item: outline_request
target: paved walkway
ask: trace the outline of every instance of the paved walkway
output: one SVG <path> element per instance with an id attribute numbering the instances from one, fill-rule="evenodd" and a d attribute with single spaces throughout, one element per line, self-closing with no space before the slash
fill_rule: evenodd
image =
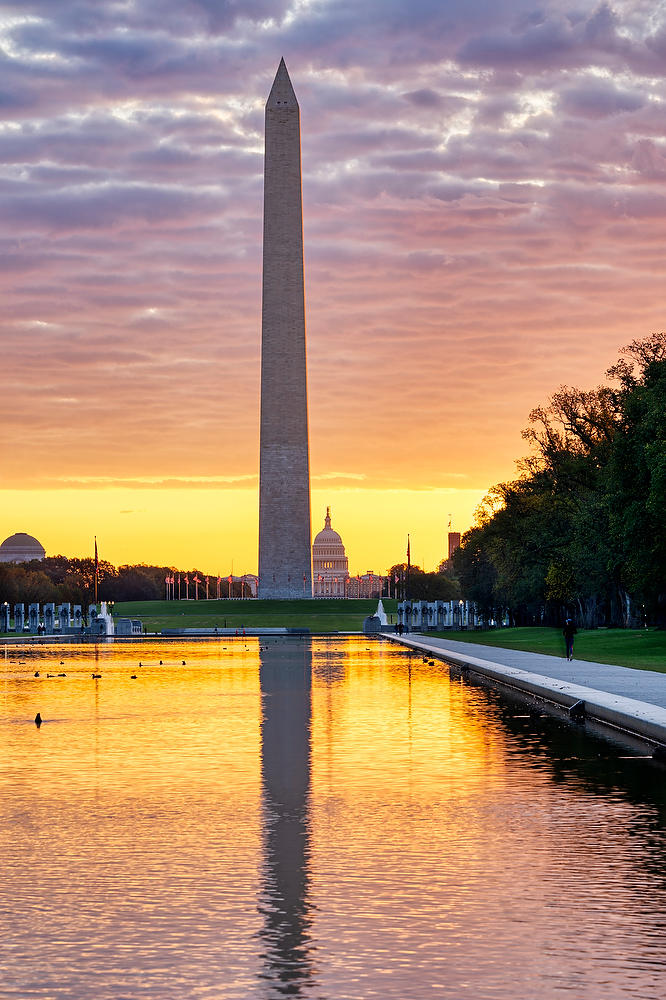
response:
<path id="1" fill-rule="evenodd" d="M 566 707 L 578 700 L 583 700 L 590 715 L 600 720 L 638 734 L 660 743 L 666 743 L 666 673 L 631 668 L 578 660 L 569 661 L 555 656 L 430 636 L 426 634 L 412 633 L 404 637 L 390 636 L 394 640 L 470 668 L 476 672 L 542 697 L 551 698 Z"/>
<path id="2" fill-rule="evenodd" d="M 447 638 L 435 638 L 425 634 L 417 636 L 430 644 L 449 649 L 463 656 L 466 654 L 493 662 L 625 697 L 635 699 L 666 708 L 666 673 L 624 667 L 575 659 L 571 662 L 555 656 L 474 643 L 454 641 Z"/>

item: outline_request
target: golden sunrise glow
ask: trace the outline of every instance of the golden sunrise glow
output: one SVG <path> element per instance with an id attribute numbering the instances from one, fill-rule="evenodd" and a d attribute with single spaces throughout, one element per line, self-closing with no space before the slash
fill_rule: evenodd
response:
<path id="1" fill-rule="evenodd" d="M 150 488 L 138 489 L 19 490 L 0 492 L 5 524 L 38 537 L 49 555 L 91 556 L 94 535 L 98 538 L 100 557 L 116 565 L 138 562 L 184 568 L 195 567 L 212 574 L 230 572 L 232 560 L 234 573 L 256 572 L 258 504 L 256 489 L 218 489 L 214 487 L 189 489 Z M 313 490 L 312 513 L 313 536 L 322 527 L 326 506 L 331 504 L 335 527 L 341 534 L 350 559 L 350 571 L 384 573 L 389 566 L 405 560 L 406 536 L 410 531 L 412 561 L 432 571 L 445 556 L 449 516 L 455 529 L 468 524 L 484 490 L 445 490 L 367 489 L 337 490 Z"/>

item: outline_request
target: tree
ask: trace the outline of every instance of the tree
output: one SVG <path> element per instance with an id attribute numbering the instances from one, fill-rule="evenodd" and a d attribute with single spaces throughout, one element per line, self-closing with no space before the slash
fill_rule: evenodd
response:
<path id="1" fill-rule="evenodd" d="M 460 590 L 467 599 L 475 602 L 486 620 L 496 619 L 500 616 L 498 612 L 496 591 L 497 573 L 490 552 L 488 524 L 480 523 L 464 534 L 460 545 L 453 554 L 453 562 L 455 571 L 460 583 Z"/>
<path id="2" fill-rule="evenodd" d="M 635 341 L 622 351 L 625 357 L 610 371 L 621 384 L 619 396 L 622 427 L 608 465 L 606 481 L 606 497 L 610 515 L 610 531 L 617 555 L 617 570 L 627 588 L 646 604 L 648 612 L 662 625 L 666 625 L 666 582 L 663 568 L 666 564 L 666 334 L 662 333 L 642 341 Z"/>
<path id="3" fill-rule="evenodd" d="M 551 621 L 575 607 L 579 622 L 589 626 L 601 621 L 629 625 L 631 600 L 644 602 L 653 616 L 666 621 L 666 586 L 662 569 L 666 562 L 666 338 L 663 332 L 633 343 L 621 351 L 622 358 L 606 373 L 611 383 L 589 391 L 563 385 L 546 404 L 533 410 L 524 436 L 532 452 L 518 463 L 520 475 L 516 480 L 493 487 L 478 513 L 476 526 L 464 536 L 454 562 L 465 595 L 487 610 L 506 606 L 514 622 Z"/>

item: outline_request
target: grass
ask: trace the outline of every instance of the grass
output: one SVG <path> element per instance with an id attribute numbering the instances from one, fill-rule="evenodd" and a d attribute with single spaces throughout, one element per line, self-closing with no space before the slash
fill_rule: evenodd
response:
<path id="1" fill-rule="evenodd" d="M 584 631 L 579 630 L 575 638 L 574 654 L 577 659 L 666 672 L 666 632 L 652 629 L 597 629 Z M 455 640 L 541 653 L 563 657 L 564 653 L 564 639 L 560 629 L 531 627 L 501 629 L 494 631 L 459 632 L 434 633 Z"/>
<path id="2" fill-rule="evenodd" d="M 114 618 L 122 617 L 141 618 L 147 631 L 158 632 L 164 629 L 219 627 L 284 627 L 308 629 L 312 632 L 347 631 L 362 631 L 364 617 L 375 613 L 377 606 L 377 599 L 257 600 L 224 600 L 202 601 L 157 601 L 116 603 L 113 609 Z M 387 614 L 396 617 L 397 601 L 385 599 L 383 603 Z"/>

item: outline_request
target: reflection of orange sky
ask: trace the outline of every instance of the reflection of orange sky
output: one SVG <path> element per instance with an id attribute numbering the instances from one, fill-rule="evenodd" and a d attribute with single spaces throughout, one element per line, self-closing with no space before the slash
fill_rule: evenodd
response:
<path id="1" fill-rule="evenodd" d="M 642 772 L 619 772 L 580 734 L 560 732 L 553 743 L 537 723 L 516 734 L 492 693 L 449 678 L 442 663 L 432 666 L 394 645 L 358 640 L 267 640 L 263 650 L 252 640 L 7 645 L 0 688 L 6 749 L 0 770 L 3 864 L 12 918 L 5 921 L 9 944 L 3 973 L 17 976 L 17 997 L 27 981 L 76 982 L 88 996 L 108 984 L 114 995 L 170 995 L 218 995 L 229 983 L 254 996 L 258 983 L 286 983 L 273 975 L 281 958 L 293 959 L 299 944 L 315 972 L 294 961 L 304 996 L 551 996 L 565 992 L 604 997 L 611 982 L 619 995 L 658 996 L 663 974 L 663 855 L 653 800 L 637 793 Z M 300 709 L 300 725 L 269 727 L 286 704 L 260 676 L 259 667 L 285 667 L 291 656 L 297 669 L 287 671 L 286 700 Z M 310 752 L 312 766 L 297 775 L 280 765 Z M 306 704 L 310 647 L 313 669 L 311 726 Z M 46 679 L 46 670 L 66 670 L 67 677 Z M 38 709 L 46 720 L 40 730 L 31 721 Z M 300 778 L 310 772 L 309 793 Z"/>
<path id="2" fill-rule="evenodd" d="M 50 728 L 48 748 L 32 737 L 40 731 L 30 729 L 28 742 L 15 745 L 12 752 L 39 757 L 41 799 L 62 793 L 60 782 L 64 766 L 70 769 L 67 780 L 69 795 L 81 794 L 92 785 L 113 801 L 129 794 L 155 796 L 160 802 L 163 823 L 167 823 L 171 808 L 169 800 L 192 797 L 194 784 L 215 792 L 223 772 L 234 784 L 235 808 L 240 799 L 256 818 L 255 798 L 260 780 L 256 759 L 259 751 L 260 698 L 256 646 L 248 651 L 239 643 L 194 644 L 180 643 L 176 646 L 148 641 L 140 645 L 113 643 L 98 645 L 8 645 L 3 663 L 5 715 L 32 720 L 38 710 Z M 168 728 L 169 740 L 165 743 L 159 735 Z M 218 737 L 223 716 L 224 740 Z M 91 679 L 92 670 L 100 674 L 100 679 Z M 163 699 L 167 690 L 172 701 Z"/>
<path id="3" fill-rule="evenodd" d="M 636 856 L 642 837 L 634 803 L 620 794 L 598 794 L 577 780 L 575 764 L 565 779 L 559 770 L 558 749 L 537 737 L 540 755 L 530 753 L 531 735 L 513 736 L 505 726 L 492 693 L 449 678 L 443 664 L 432 667 L 413 656 L 410 685 L 407 654 L 359 641 L 345 644 L 343 657 L 321 643 L 313 643 L 314 682 L 313 697 L 312 895 L 319 939 L 343 942 L 352 958 L 334 976 L 322 971 L 322 993 L 359 997 L 362 972 L 369 962 L 391 966 L 393 989 L 399 981 L 404 998 L 415 995 L 414 982 L 429 983 L 418 995 L 549 996 L 559 981 L 580 996 L 580 982 L 591 983 L 590 968 L 599 957 L 599 983 L 618 982 L 627 974 L 626 936 L 642 916 L 643 897 L 636 904 Z M 658 949 L 658 931 L 637 932 L 637 955 L 644 956 L 644 945 Z M 647 990 L 663 968 L 652 971 L 645 962 Z M 601 919 L 604 948 L 599 950 Z M 600 985 L 591 995 L 604 995 Z M 643 972 L 631 967 L 632 978 Z"/>
<path id="4" fill-rule="evenodd" d="M 421 655 L 411 655 L 388 643 L 368 654 L 366 640 L 350 640 L 344 647 L 345 656 L 328 659 L 330 646 L 323 642 L 313 644 L 314 687 L 313 698 L 313 769 L 324 781 L 333 760 L 336 779 L 348 789 L 354 788 L 361 797 L 367 794 L 384 794 L 389 786 L 408 790 L 426 801 L 441 796 L 442 788 L 462 799 L 477 793 L 478 785 L 503 783 L 505 748 L 495 725 L 487 725 L 492 710 L 475 703 L 475 695 L 465 686 L 448 680 L 448 669 L 439 662 L 432 668 L 422 662 Z M 345 682 L 330 685 L 330 679 L 341 681 Z"/>

